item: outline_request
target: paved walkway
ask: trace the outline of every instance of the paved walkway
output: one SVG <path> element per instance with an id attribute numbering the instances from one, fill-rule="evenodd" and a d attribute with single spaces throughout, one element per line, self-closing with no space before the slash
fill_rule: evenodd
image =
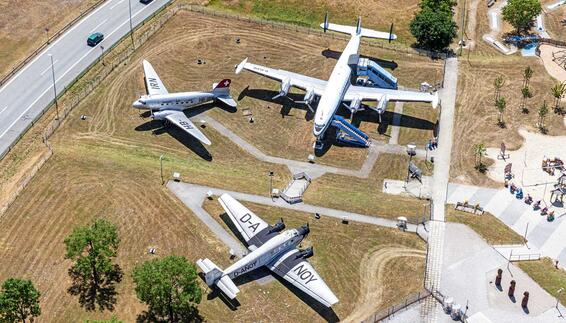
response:
<path id="1" fill-rule="evenodd" d="M 398 142 L 399 133 L 402 115 L 403 113 L 403 107 L 404 103 L 402 102 L 397 102 L 395 103 L 394 114 L 391 125 L 392 127 L 390 135 L 389 144 L 397 144 Z"/>
<path id="2" fill-rule="evenodd" d="M 229 139 L 256 158 L 263 161 L 276 164 L 286 165 L 293 174 L 301 172 L 305 172 L 313 179 L 321 176 L 326 173 L 331 173 L 362 178 L 367 178 L 372 169 L 380 153 L 398 154 L 403 155 L 407 154 L 405 147 L 393 144 L 387 144 L 373 140 L 368 150 L 368 155 L 361 168 L 358 170 L 347 169 L 293 160 L 277 157 L 267 155 L 257 148 L 242 138 L 208 115 L 203 115 L 199 117 L 221 134 Z M 417 149 L 417 157 L 424 158 L 428 155 L 424 149 Z M 429 156 L 434 156 L 434 152 L 427 152 Z"/>
<path id="3" fill-rule="evenodd" d="M 533 254 L 538 250 L 544 256 L 559 260 L 559 266 L 566 269 L 566 215 L 555 214 L 556 218 L 553 222 L 546 221 L 546 217 L 540 215 L 540 211 L 534 211 L 532 207 L 517 199 L 506 189 L 491 189 L 459 184 L 450 184 L 449 186 L 447 203 L 454 204 L 458 202 L 468 201 L 471 205 L 479 203 L 485 210 L 501 220 L 509 227 L 522 236 L 527 232 L 526 236 L 528 241 L 527 245 L 534 248 Z"/>
<path id="4" fill-rule="evenodd" d="M 441 292 L 446 297 L 452 297 L 455 304 L 459 304 L 468 316 L 468 322 L 497 323 L 536 322 L 566 322 L 560 313 L 566 313 L 566 308 L 559 303 L 559 312 L 556 308 L 556 300 L 519 268 L 512 263 L 507 267 L 508 261 L 471 229 L 463 224 L 453 223 L 446 223 L 446 232 L 444 238 L 444 253 L 442 265 Z M 395 315 L 390 322 L 418 322 L 427 302 L 423 302 L 418 306 L 412 307 Z M 515 302 L 507 296 L 507 290 L 511 279 L 516 280 Z M 527 313 L 520 307 L 523 291 L 529 291 L 530 296 Z M 493 283 L 499 267 L 503 270 L 501 289 L 497 288 Z M 440 322 L 455 322 L 447 315 L 443 311 L 439 311 L 436 320 Z"/>
<path id="5" fill-rule="evenodd" d="M 440 130 L 438 140 L 438 147 L 435 151 L 436 156 L 435 158 L 432 188 L 432 200 L 433 204 L 432 217 L 430 224 L 430 237 L 428 245 L 427 264 L 425 278 L 425 287 L 431 291 L 439 290 L 441 281 L 443 249 L 445 226 L 445 209 L 446 195 L 449 177 L 451 155 L 453 136 L 453 125 L 454 119 L 458 72 L 458 63 L 457 58 L 451 57 L 446 60 L 444 80 L 444 85 L 439 94 L 441 99 Z M 433 298 L 428 298 L 423 307 L 421 313 L 422 318 L 428 322 L 436 322 L 439 313 L 442 309 Z"/>

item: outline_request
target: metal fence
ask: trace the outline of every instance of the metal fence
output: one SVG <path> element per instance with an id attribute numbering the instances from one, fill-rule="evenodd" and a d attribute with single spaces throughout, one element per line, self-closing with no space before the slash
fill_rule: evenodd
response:
<path id="1" fill-rule="evenodd" d="M 431 295 L 431 291 L 423 290 L 416 293 L 412 294 L 406 298 L 401 302 L 397 304 L 377 312 L 361 322 L 366 323 L 374 323 L 384 321 L 389 319 L 402 310 L 405 309 L 414 304 L 419 303 Z"/>
<path id="2" fill-rule="evenodd" d="M 44 42 L 41 46 L 36 49 L 27 57 L 12 69 L 8 74 L 4 75 L 0 81 L 0 87 L 6 83 L 9 79 L 17 73 L 29 62 L 33 59 L 54 40 L 58 37 L 65 32 L 78 21 L 93 11 L 97 7 L 101 4 L 107 0 L 99 0 L 88 8 L 88 9 L 75 18 L 70 22 L 55 33 Z"/>

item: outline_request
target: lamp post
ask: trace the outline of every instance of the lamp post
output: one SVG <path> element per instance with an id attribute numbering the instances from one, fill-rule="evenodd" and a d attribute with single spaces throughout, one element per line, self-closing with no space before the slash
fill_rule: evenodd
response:
<path id="1" fill-rule="evenodd" d="M 100 45 L 101 50 L 101 54 L 102 64 L 105 65 L 104 58 L 104 46 L 102 45 Z"/>
<path id="2" fill-rule="evenodd" d="M 272 181 L 274 174 L 274 172 L 273 171 L 269 171 L 268 175 L 270 179 L 270 185 L 269 194 L 272 200 L 273 201 L 274 201 L 273 197 L 273 193 L 271 192 L 273 192 L 272 188 L 273 186 Z"/>
<path id="3" fill-rule="evenodd" d="M 44 28 L 44 29 L 46 36 L 46 43 L 49 44 L 49 36 L 48 31 L 49 33 L 49 28 L 45 27 L 47 28 Z"/>
<path id="4" fill-rule="evenodd" d="M 49 58 L 50 56 L 52 74 L 52 78 L 54 95 L 54 99 L 56 110 L 56 120 L 59 120 L 59 114 L 57 97 L 56 84 L 55 75 L 53 58 L 52 54 L 48 54 Z"/>
<path id="5" fill-rule="evenodd" d="M 161 181 L 161 185 L 165 184 L 164 183 L 163 172 L 163 162 L 164 156 L 163 154 L 159 156 L 160 164 L 160 171 Z"/>
<path id="6" fill-rule="evenodd" d="M 559 299 L 559 297 L 560 293 L 565 289 L 563 288 L 559 288 L 561 289 L 557 290 L 556 303 L 555 307 L 558 309 Z"/>
<path id="7" fill-rule="evenodd" d="M 133 32 L 132 17 L 131 0 L 128 0 L 129 12 L 129 17 L 130 33 L 132 45 L 133 48 L 135 49 L 134 41 L 133 36 Z"/>
<path id="8" fill-rule="evenodd" d="M 406 183 L 408 184 L 410 176 L 410 166 L 412 159 L 412 157 L 416 155 L 416 145 L 413 143 L 411 143 L 407 145 L 407 154 L 409 155 L 409 159 L 407 169 L 407 174 Z"/>

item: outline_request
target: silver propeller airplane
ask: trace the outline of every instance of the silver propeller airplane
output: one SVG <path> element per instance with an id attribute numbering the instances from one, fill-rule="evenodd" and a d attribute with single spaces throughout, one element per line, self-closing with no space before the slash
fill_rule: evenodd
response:
<path id="1" fill-rule="evenodd" d="M 330 307 L 338 302 L 338 299 L 306 259 L 313 255 L 313 247 L 302 250 L 296 248 L 310 231 L 308 224 L 302 226 L 298 228 L 284 231 L 285 225 L 282 219 L 274 225 L 269 225 L 264 221 L 228 194 L 223 194 L 218 200 L 239 232 L 246 242 L 251 252 L 224 270 L 222 270 L 209 259 L 199 259 L 196 263 L 204 273 L 207 286 L 217 286 L 229 299 L 234 299 L 239 290 L 232 280 L 242 275 L 264 266 L 325 306 Z"/>
<path id="2" fill-rule="evenodd" d="M 137 109 L 144 109 L 150 111 L 153 119 L 160 120 L 166 120 L 177 126 L 206 145 L 211 145 L 210 141 L 190 120 L 183 112 L 185 109 L 217 100 L 231 107 L 236 107 L 236 103 L 229 94 L 229 87 L 232 80 L 224 79 L 218 83 L 214 83 L 210 92 L 189 92 L 169 93 L 155 71 L 149 61 L 143 60 L 144 77 L 147 94 L 142 96 L 137 100 L 133 102 L 133 107 Z"/>
<path id="3" fill-rule="evenodd" d="M 281 82 L 280 92 L 273 99 L 286 95 L 291 87 L 295 87 L 305 91 L 304 100 L 297 102 L 306 104 L 309 108 L 316 97 L 320 98 L 315 114 L 313 131 L 314 137 L 321 138 L 331 124 L 337 109 L 344 102 L 350 102 L 348 107 L 352 113 L 359 110 L 363 101 L 377 102 L 375 109 L 380 115 L 385 111 L 387 101 L 424 102 L 431 103 L 434 109 L 439 101 L 436 93 L 397 90 L 351 85 L 352 65 L 351 59 L 356 57 L 360 43 L 362 37 L 393 40 L 397 38 L 395 34 L 376 31 L 361 27 L 361 18 L 359 18 L 356 27 L 328 23 L 328 14 L 324 22 L 320 25 L 323 29 L 351 35 L 351 39 L 343 51 L 327 81 L 279 69 L 275 69 L 255 64 L 248 63 L 248 58 L 244 59 L 236 68 L 235 73 L 238 74 L 244 69 L 277 81 Z"/>

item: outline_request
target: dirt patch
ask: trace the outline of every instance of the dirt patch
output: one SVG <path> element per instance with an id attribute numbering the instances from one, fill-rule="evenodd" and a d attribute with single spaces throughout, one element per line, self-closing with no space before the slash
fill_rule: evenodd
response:
<path id="1" fill-rule="evenodd" d="M 360 322 L 372 315 L 378 309 L 382 306 L 384 299 L 383 295 L 386 288 L 386 280 L 391 279 L 390 272 L 386 270 L 390 262 L 397 258 L 407 257 L 407 260 L 417 257 L 424 258 L 426 254 L 423 250 L 412 249 L 395 246 L 384 246 L 384 247 L 372 252 L 366 254 L 363 259 L 360 267 L 361 295 L 356 302 L 357 306 L 344 320 L 346 322 Z"/>

